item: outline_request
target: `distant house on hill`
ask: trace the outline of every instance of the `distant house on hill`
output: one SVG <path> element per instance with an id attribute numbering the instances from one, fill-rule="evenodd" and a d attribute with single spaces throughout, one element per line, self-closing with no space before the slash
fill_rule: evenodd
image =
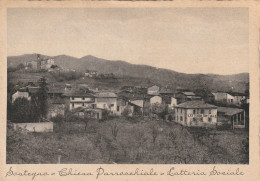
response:
<path id="1" fill-rule="evenodd" d="M 147 92 L 148 95 L 159 95 L 160 91 L 159 93 L 160 89 L 160 87 L 156 85 L 152 85 L 154 86 L 148 87 Z"/>
<path id="2" fill-rule="evenodd" d="M 192 127 L 216 127 L 217 123 L 217 107 L 213 105 L 206 103 L 203 101 L 196 100 L 194 101 L 188 101 L 175 106 L 175 120 L 176 122 L 185 126 Z"/>
<path id="3" fill-rule="evenodd" d="M 201 97 L 205 102 L 212 103 L 214 100 L 214 96 L 209 90 L 205 89 L 196 89 L 194 92 L 196 96 Z"/>
<path id="4" fill-rule="evenodd" d="M 197 95 L 193 92 L 179 92 L 175 94 L 175 98 L 177 99 L 178 104 L 188 101 L 197 100 L 201 100 L 202 98 L 198 96 L 195 96 Z"/>
<path id="5" fill-rule="evenodd" d="M 46 70 L 51 68 L 52 64 L 53 66 L 55 62 L 53 58 L 47 58 L 49 59 L 44 59 L 40 60 L 40 69 Z"/>
<path id="6" fill-rule="evenodd" d="M 87 77 L 91 77 L 92 78 L 97 76 L 98 74 L 98 72 L 96 71 L 87 70 L 85 73 L 86 78 Z"/>

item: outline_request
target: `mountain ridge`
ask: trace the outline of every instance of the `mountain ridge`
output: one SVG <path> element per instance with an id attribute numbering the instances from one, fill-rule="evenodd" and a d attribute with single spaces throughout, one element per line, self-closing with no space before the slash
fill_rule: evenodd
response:
<path id="1" fill-rule="evenodd" d="M 227 75 L 211 74 L 191 74 L 183 73 L 172 70 L 162 68 L 158 68 L 147 65 L 132 64 L 121 60 L 108 60 L 89 55 L 78 58 L 66 55 L 61 55 L 53 56 L 41 55 L 41 57 L 54 58 L 56 64 L 64 68 L 74 69 L 77 71 L 84 72 L 87 70 L 96 70 L 100 73 L 106 74 L 109 73 L 113 73 L 118 76 L 126 76 L 149 79 L 155 83 L 159 83 L 165 85 L 175 85 L 179 87 L 192 88 L 207 88 L 214 91 L 219 91 L 217 90 L 226 91 L 233 91 L 242 92 L 246 90 L 248 85 L 249 79 L 249 73 L 243 73 Z M 8 56 L 7 59 L 8 66 L 13 66 L 33 60 L 37 60 L 37 54 L 27 54 L 19 56 Z"/>

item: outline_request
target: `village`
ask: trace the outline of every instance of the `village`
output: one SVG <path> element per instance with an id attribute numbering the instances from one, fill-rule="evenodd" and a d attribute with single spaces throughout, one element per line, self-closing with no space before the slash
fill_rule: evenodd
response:
<path id="1" fill-rule="evenodd" d="M 130 85 L 120 87 L 119 89 L 109 90 L 98 87 L 89 86 L 87 82 L 79 84 L 63 82 L 58 84 L 53 83 L 49 83 L 45 77 L 41 77 L 39 80 L 29 81 L 21 83 L 17 79 L 17 84 L 13 86 L 12 91 L 8 92 L 9 105 L 12 107 L 8 111 L 12 110 L 13 115 L 25 104 L 42 99 L 41 93 L 43 84 L 46 95 L 46 114 L 41 114 L 33 120 L 27 120 L 33 118 L 33 116 L 28 116 L 23 119 L 21 115 L 16 116 L 9 116 L 8 123 L 12 126 L 14 130 L 23 130 L 27 132 L 47 134 L 61 129 L 61 124 L 75 124 L 72 126 L 83 123 L 85 132 L 91 131 L 94 127 L 88 126 L 97 122 L 107 122 L 111 121 L 110 126 L 106 129 L 111 129 L 112 137 L 116 140 L 120 126 L 123 122 L 119 123 L 121 119 L 140 122 L 146 121 L 148 125 L 154 125 L 158 123 L 168 125 L 167 129 L 171 130 L 173 122 L 177 127 L 186 127 L 192 135 L 194 131 L 193 128 L 196 128 L 196 136 L 199 137 L 202 131 L 206 135 L 205 130 L 224 130 L 228 131 L 235 130 L 242 130 L 244 135 L 249 126 L 249 114 L 248 110 L 249 100 L 249 95 L 245 93 L 217 91 L 213 92 L 207 89 L 195 89 L 193 90 L 171 86 L 162 86 L 150 83 L 150 86 Z M 25 72 L 32 75 L 36 72 L 43 72 L 50 74 L 57 72 L 75 72 L 75 70 L 66 70 L 56 65 L 54 59 L 44 59 L 38 56 L 37 60 L 27 62 L 23 65 L 18 65 L 19 69 L 15 70 L 21 73 Z M 109 79 L 117 79 L 113 73 L 100 75 L 97 70 L 88 70 L 82 74 L 82 80 Z M 165 130 L 160 126 L 152 129 L 153 141 L 154 143 L 158 134 Z M 33 111 L 27 114 L 37 114 Z M 30 109 L 28 106 L 23 109 Z M 144 128 L 143 132 L 147 132 Z"/>

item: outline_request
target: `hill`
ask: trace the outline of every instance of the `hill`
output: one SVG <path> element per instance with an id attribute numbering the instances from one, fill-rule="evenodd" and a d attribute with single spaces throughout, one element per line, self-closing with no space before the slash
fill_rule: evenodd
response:
<path id="1" fill-rule="evenodd" d="M 244 92 L 247 88 L 249 80 L 249 74 L 245 73 L 230 75 L 201 74 L 186 74 L 177 72 L 172 70 L 156 68 L 151 66 L 131 64 L 120 60 L 116 61 L 107 60 L 99 58 L 89 55 L 81 58 L 77 58 L 65 55 L 60 55 L 53 57 L 57 65 L 64 68 L 68 68 L 83 72 L 87 70 L 96 70 L 100 73 L 113 73 L 120 77 L 133 77 L 143 79 L 150 79 L 151 82 L 164 86 L 166 85 L 171 86 L 174 88 L 187 88 L 191 89 L 198 88 L 207 88 L 213 91 L 229 91 L 231 90 L 239 92 Z M 37 59 L 37 54 L 28 54 L 20 56 L 8 56 L 8 66 L 14 66 L 20 63 L 24 63 L 28 61 Z M 48 57 L 50 56 L 42 55 L 42 57 Z"/>

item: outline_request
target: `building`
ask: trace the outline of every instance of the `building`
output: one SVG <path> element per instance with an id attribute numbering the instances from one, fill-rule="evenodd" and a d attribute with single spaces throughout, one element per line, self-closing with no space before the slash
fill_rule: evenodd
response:
<path id="1" fill-rule="evenodd" d="M 197 100 L 193 100 L 195 101 L 188 101 L 175 106 L 175 122 L 176 122 L 185 126 L 192 127 L 216 127 L 217 123 L 217 107 L 213 105 L 206 103 L 203 101 Z"/>
<path id="2" fill-rule="evenodd" d="M 100 93 L 96 93 L 94 97 L 95 97 L 95 99 L 94 103 L 96 108 L 105 109 L 110 111 L 114 114 L 116 114 L 117 110 L 117 95 L 115 93 L 109 92 L 98 92 Z"/>
<path id="3" fill-rule="evenodd" d="M 52 86 L 48 88 L 48 96 L 50 99 L 57 98 L 62 98 L 63 95 L 65 90 L 64 89 L 64 88 L 56 86 Z"/>
<path id="4" fill-rule="evenodd" d="M 91 77 L 92 78 L 97 76 L 98 75 L 97 71 L 86 71 L 85 74 L 86 77 Z"/>
<path id="5" fill-rule="evenodd" d="M 31 98 L 28 92 L 24 91 L 16 91 L 12 96 L 12 103 L 14 103 L 17 98 L 26 98 L 29 102 L 31 99 Z"/>
<path id="6" fill-rule="evenodd" d="M 247 97 L 246 94 L 237 92 L 228 92 L 229 95 L 233 96 L 233 104 L 239 104 L 239 105 L 243 103 L 241 102 L 246 102 Z"/>
<path id="7" fill-rule="evenodd" d="M 83 107 L 91 108 L 95 108 L 94 103 L 95 103 L 95 99 L 93 95 L 94 94 L 88 93 L 86 93 L 78 90 L 67 94 L 64 94 L 64 96 L 69 97 L 69 110 L 72 110 L 76 108 Z"/>
<path id="8" fill-rule="evenodd" d="M 197 100 L 202 100 L 202 98 L 198 96 L 195 96 L 197 95 L 193 92 L 179 92 L 175 94 L 175 98 L 177 99 L 178 104 L 188 101 Z"/>
<path id="9" fill-rule="evenodd" d="M 160 91 L 160 87 L 156 85 L 152 85 L 154 86 L 148 87 L 147 92 L 148 95 L 159 95 Z"/>
<path id="10" fill-rule="evenodd" d="M 160 96 L 153 96 L 151 97 L 149 102 L 151 103 L 149 104 L 156 104 L 154 103 L 162 104 L 162 97 Z"/>
<path id="11" fill-rule="evenodd" d="M 47 58 L 49 59 L 44 59 L 40 60 L 40 69 L 46 70 L 51 68 L 52 64 L 53 66 L 55 62 L 53 58 Z"/>
<path id="12" fill-rule="evenodd" d="M 226 126 L 233 129 L 238 128 L 245 128 L 245 111 L 242 109 L 227 107 L 218 107 L 218 125 L 221 126 Z"/>
<path id="13" fill-rule="evenodd" d="M 165 96 L 174 96 L 174 91 L 172 89 L 168 88 L 163 88 L 159 91 L 160 95 Z"/>
<path id="14" fill-rule="evenodd" d="M 223 102 L 226 103 L 230 104 L 234 104 L 234 98 L 231 94 L 224 92 L 217 92 L 213 93 L 215 101 Z"/>

